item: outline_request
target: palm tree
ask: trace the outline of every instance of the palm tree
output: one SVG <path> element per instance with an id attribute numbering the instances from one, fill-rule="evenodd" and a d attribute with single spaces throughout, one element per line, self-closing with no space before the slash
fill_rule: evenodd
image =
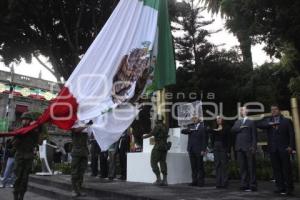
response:
<path id="1" fill-rule="evenodd" d="M 214 14 L 219 14 L 220 11 L 222 11 L 221 6 L 222 0 L 200 0 L 201 3 L 204 3 L 204 6 L 207 7 L 208 12 L 210 12 Z M 223 13 L 224 15 L 223 11 L 222 14 L 221 12 L 222 16 L 224 16 Z"/>
<path id="2" fill-rule="evenodd" d="M 200 0 L 207 8 L 207 10 L 213 14 L 218 14 L 220 13 L 223 18 L 226 18 L 226 28 L 227 28 L 236 35 L 237 38 L 239 42 L 243 57 L 243 60 L 246 65 L 252 68 L 253 68 L 253 65 L 251 49 L 251 34 L 250 27 L 251 21 L 249 21 L 249 16 L 245 16 L 247 15 L 239 9 L 242 4 L 242 0 L 237 1 L 229 0 Z"/>

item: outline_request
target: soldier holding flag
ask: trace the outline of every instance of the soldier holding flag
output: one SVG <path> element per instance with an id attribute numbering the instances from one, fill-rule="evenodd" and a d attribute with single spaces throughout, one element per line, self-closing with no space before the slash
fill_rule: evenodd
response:
<path id="1" fill-rule="evenodd" d="M 40 135 L 42 132 L 42 128 L 41 126 L 32 130 L 27 134 L 19 135 L 15 136 L 13 143 L 16 150 L 15 159 L 15 172 L 16 178 L 14 186 L 14 200 L 24 200 L 24 195 L 27 190 L 28 181 L 29 175 L 31 171 L 34 157 L 34 148 L 39 144 L 41 144 L 42 140 L 40 140 Z M 38 117 L 37 113 L 27 112 L 21 116 L 23 128 L 29 125 Z"/>

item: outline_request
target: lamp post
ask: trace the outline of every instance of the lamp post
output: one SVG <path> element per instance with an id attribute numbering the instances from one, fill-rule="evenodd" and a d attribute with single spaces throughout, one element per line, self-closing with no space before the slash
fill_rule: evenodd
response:
<path id="1" fill-rule="evenodd" d="M 7 121 L 8 125 L 7 126 L 8 128 L 10 118 L 11 104 L 11 103 L 13 99 L 13 95 L 14 87 L 13 83 L 14 77 L 14 65 L 12 64 L 10 68 L 10 77 L 8 78 L 7 79 L 9 83 L 9 90 L 8 101 L 6 107 L 6 113 L 5 117 Z"/>
<path id="2" fill-rule="evenodd" d="M 299 119 L 300 121 L 298 106 L 298 101 L 295 97 L 291 99 L 292 112 L 294 125 L 295 132 L 296 146 L 297 152 L 298 168 L 298 172 L 300 176 L 300 124 Z"/>
<path id="3" fill-rule="evenodd" d="M 13 64 L 10 68 L 10 77 L 7 78 L 7 80 L 9 83 L 9 90 L 8 99 L 6 107 L 5 119 L 6 123 L 6 132 L 8 132 L 9 123 L 10 119 L 11 103 L 13 99 L 13 93 L 14 89 L 13 85 L 14 73 L 14 68 Z M 6 148 L 6 139 L 4 136 L 2 142 L 4 145 L 4 151 L 2 161 L 2 171 L 1 175 L 4 171 L 6 166 L 5 160 Z"/>

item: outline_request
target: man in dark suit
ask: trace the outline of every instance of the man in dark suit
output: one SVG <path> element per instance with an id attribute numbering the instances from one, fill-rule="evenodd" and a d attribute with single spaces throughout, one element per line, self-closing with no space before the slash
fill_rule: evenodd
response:
<path id="1" fill-rule="evenodd" d="M 100 178 L 104 178 L 103 179 L 108 177 L 108 151 L 101 151 L 101 147 L 100 149 Z"/>
<path id="2" fill-rule="evenodd" d="M 271 106 L 271 112 L 272 116 L 264 119 L 258 124 L 258 128 L 266 129 L 268 134 L 268 144 L 272 165 L 276 182 L 277 190 L 274 192 L 284 195 L 291 195 L 294 188 L 293 184 L 292 171 L 290 156 L 295 148 L 295 135 L 291 120 L 287 119 L 281 114 L 279 106 L 275 104 Z"/>
<path id="3" fill-rule="evenodd" d="M 120 162 L 121 174 L 120 180 L 126 180 L 127 170 L 127 154 L 130 150 L 130 139 L 129 130 L 126 130 L 122 135 L 119 140 L 118 143 L 118 150 L 119 158 Z"/>
<path id="4" fill-rule="evenodd" d="M 182 134 L 187 134 L 188 136 L 188 143 L 187 150 L 189 154 L 191 166 L 192 174 L 192 182 L 189 186 L 196 186 L 203 187 L 204 185 L 205 172 L 204 169 L 203 156 L 205 155 L 207 147 L 207 141 L 208 139 L 204 125 L 204 123 L 197 117 L 193 117 L 193 124 L 191 125 L 186 129 L 182 130 Z"/>
<path id="5" fill-rule="evenodd" d="M 257 133 L 255 123 L 246 116 L 248 112 L 246 107 L 242 107 L 240 110 L 240 114 L 242 119 L 237 120 L 232 128 L 232 132 L 236 134 L 235 149 L 237 152 L 238 161 L 240 169 L 241 181 L 240 185 L 240 189 L 246 191 L 257 191 L 256 172 L 256 164 L 255 155 L 257 147 Z"/>
<path id="6" fill-rule="evenodd" d="M 94 137 L 93 135 L 90 141 L 91 145 L 91 150 L 90 148 L 91 154 L 91 176 L 93 176 L 93 177 L 97 176 L 99 171 L 98 168 L 98 163 L 100 155 L 100 148 L 97 142 Z"/>

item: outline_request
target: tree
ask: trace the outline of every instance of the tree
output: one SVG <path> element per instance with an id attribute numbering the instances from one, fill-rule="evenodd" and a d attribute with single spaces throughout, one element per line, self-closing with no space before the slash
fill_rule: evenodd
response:
<path id="1" fill-rule="evenodd" d="M 61 76 L 67 79 L 74 69 L 82 56 L 90 45 L 109 17 L 119 0 L 97 0 L 93 1 L 81 0 L 17 0 L 2 0 L 0 3 L 0 54 L 6 65 L 12 62 L 20 62 L 23 57 L 27 62 L 31 62 L 31 58 L 42 55 L 48 58 L 54 69 L 47 68 L 53 72 L 59 80 Z M 48 66 L 40 60 L 38 60 L 46 67 Z"/>
<path id="2" fill-rule="evenodd" d="M 177 31 L 183 34 L 181 36 L 175 37 L 176 58 L 180 63 L 183 67 L 187 67 L 191 68 L 194 72 L 204 62 L 205 58 L 209 55 L 212 50 L 213 52 L 214 45 L 208 42 L 206 38 L 212 34 L 203 28 L 208 25 L 209 25 L 214 21 L 210 20 L 203 20 L 204 16 L 201 16 L 201 12 L 205 9 L 199 6 L 199 2 L 192 0 L 189 3 L 185 1 L 179 4 L 181 9 L 180 8 L 180 13 L 177 17 L 176 21 L 177 25 Z"/>
<path id="3" fill-rule="evenodd" d="M 254 28 L 256 32 L 256 39 L 265 42 L 267 45 L 266 51 L 271 55 L 275 55 L 280 58 L 282 51 L 288 43 L 289 47 L 291 45 L 300 53 L 300 35 L 298 34 L 300 30 L 299 23 L 300 25 L 300 15 L 299 11 L 300 7 L 300 2 L 297 0 L 282 1 L 280 0 L 266 0 L 264 1 L 255 1 L 251 6 L 256 12 L 255 24 Z M 245 9 L 249 9 L 249 5 L 245 5 Z"/>
<path id="4" fill-rule="evenodd" d="M 207 7 L 208 11 L 212 12 L 213 14 L 217 14 L 220 12 L 222 17 L 226 17 L 226 26 L 237 38 L 239 42 L 243 57 L 243 60 L 246 65 L 253 68 L 253 63 L 252 59 L 251 46 L 253 42 L 251 38 L 252 34 L 252 29 L 251 29 L 253 21 L 255 14 L 252 9 L 245 9 L 244 2 L 246 1 L 242 0 L 201 0 Z"/>
<path id="5" fill-rule="evenodd" d="M 181 65 L 177 71 L 177 84 L 168 88 L 173 94 L 184 93 L 186 97 L 183 99 L 173 98 L 173 102 L 186 102 L 195 101 L 195 99 L 190 99 L 188 95 L 193 93 L 197 95 L 197 100 L 201 99 L 204 101 L 211 101 L 217 103 L 223 103 L 225 107 L 225 114 L 233 114 L 236 110 L 236 106 L 234 102 L 244 101 L 244 103 L 249 95 L 244 95 L 247 92 L 243 86 L 247 84 L 247 79 L 245 79 L 251 71 L 241 62 L 241 55 L 238 54 L 236 50 L 227 51 L 223 50 L 219 50 L 206 39 L 212 34 L 203 28 L 213 22 L 204 20 L 201 14 L 204 8 L 200 8 L 200 4 L 194 3 L 197 1 L 184 1 L 178 6 L 180 10 L 176 20 L 177 26 L 177 30 L 183 32 L 176 37 L 175 36 L 176 56 Z M 215 93 L 215 99 L 207 99 L 206 96 L 209 93 Z M 176 126 L 176 122 L 171 122 L 172 126 Z"/>
<path id="6" fill-rule="evenodd" d="M 283 1 L 281 0 L 268 0 L 260 1 L 246 0 L 240 1 L 235 0 L 233 4 L 225 6 L 226 4 L 224 3 L 223 7 L 237 10 L 234 5 L 238 2 L 240 3 L 239 10 L 242 10 L 244 16 L 248 16 L 247 19 L 248 23 L 244 23 L 250 28 L 244 30 L 248 30 L 251 36 L 252 42 L 257 42 L 259 43 L 264 42 L 266 45 L 264 49 L 271 56 L 283 59 L 282 67 L 286 66 L 288 70 L 295 72 L 290 81 L 290 88 L 295 94 L 299 94 L 300 90 L 300 80 L 299 76 L 300 70 L 300 35 L 298 34 L 300 31 L 300 15 L 299 11 L 300 7 L 300 2 L 296 0 Z M 238 27 L 243 28 L 243 24 L 234 24 L 233 21 L 227 21 L 227 25 L 233 27 Z M 240 23 L 245 20 L 240 15 L 236 17 Z M 223 0 L 222 2 L 228 2 L 233 0 Z M 232 32 L 236 32 L 233 28 Z"/>
<path id="7" fill-rule="evenodd" d="M 240 55 L 238 49 L 224 50 L 220 50 L 206 40 L 211 34 L 204 30 L 203 21 L 201 17 L 201 5 L 192 3 L 195 1 L 185 1 L 176 5 L 176 14 L 172 18 L 175 23 L 174 27 L 176 31 L 181 31 L 180 35 L 176 32 L 175 36 L 176 56 L 181 66 L 177 70 L 177 83 L 173 86 L 171 86 L 167 89 L 173 93 L 173 103 L 182 102 L 189 102 L 201 99 L 204 101 L 215 102 L 221 110 L 221 102 L 223 105 L 223 114 L 226 116 L 234 116 L 238 113 L 237 103 L 245 104 L 243 103 L 255 101 L 262 103 L 267 109 L 271 103 L 277 102 L 281 104 L 284 109 L 290 108 L 289 98 L 292 94 L 288 89 L 288 84 L 291 77 L 295 76 L 293 69 L 295 64 L 294 61 L 298 54 L 291 50 L 285 53 L 285 62 L 277 63 L 267 63 L 254 69 L 249 67 L 249 64 L 244 62 L 244 55 Z M 253 25 L 247 28 L 252 35 L 250 40 L 256 40 L 252 18 L 249 18 L 249 24 Z M 207 99 L 207 93 L 211 93 L 215 95 L 213 99 Z M 179 93 L 185 93 L 184 99 L 175 95 Z M 170 123 L 172 127 L 177 127 L 177 122 L 173 121 Z M 196 99 L 191 99 L 189 94 L 196 94 Z M 244 27 L 244 25 L 236 24 L 237 27 Z M 204 110 L 209 109 L 210 111 L 211 107 L 204 107 Z M 238 9 L 242 10 L 247 7 L 243 5 L 243 7 Z M 253 9 L 248 13 L 255 13 Z M 289 87 L 295 87 L 291 83 Z M 231 21 L 227 17 L 227 22 Z M 298 78 L 295 82 L 300 82 Z"/>

